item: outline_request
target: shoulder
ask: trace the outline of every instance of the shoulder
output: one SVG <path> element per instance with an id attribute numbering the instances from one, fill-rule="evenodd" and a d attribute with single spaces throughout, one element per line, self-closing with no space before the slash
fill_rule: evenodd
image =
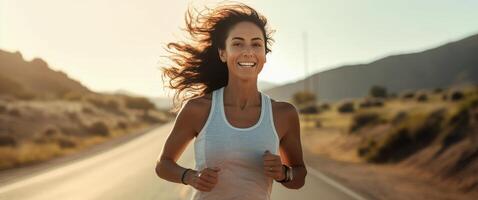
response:
<path id="1" fill-rule="evenodd" d="M 300 123 L 298 111 L 296 107 L 292 104 L 287 102 L 277 101 L 271 99 L 273 113 L 273 117 L 275 122 L 276 128 L 278 131 L 281 138 L 286 135 L 290 132 L 297 132 L 298 127 L 300 127 Z"/>
<path id="2" fill-rule="evenodd" d="M 296 107 L 292 104 L 288 102 L 277 101 L 273 99 L 271 99 L 272 106 L 273 112 L 274 112 L 282 116 L 292 117 L 298 115 L 298 111 Z"/>
<path id="3" fill-rule="evenodd" d="M 187 100 L 181 109 L 178 116 L 178 120 L 185 121 L 188 125 L 188 126 L 192 128 L 197 132 L 201 130 L 202 126 L 207 118 L 209 114 L 209 110 L 211 109 L 212 99 L 212 98 L 211 94 L 207 94 Z"/>
<path id="4" fill-rule="evenodd" d="M 209 92 L 209 94 L 207 94 L 187 100 L 185 104 L 183 109 L 187 109 L 188 111 L 195 110 L 197 111 L 204 110 L 205 105 L 206 106 L 210 106 L 212 101 L 212 96 Z"/>
<path id="5" fill-rule="evenodd" d="M 191 116 L 199 116 L 203 113 L 208 113 L 209 110 L 211 106 L 212 98 L 211 94 L 207 94 L 187 100 L 183 106 L 180 111 L 180 114 Z"/>

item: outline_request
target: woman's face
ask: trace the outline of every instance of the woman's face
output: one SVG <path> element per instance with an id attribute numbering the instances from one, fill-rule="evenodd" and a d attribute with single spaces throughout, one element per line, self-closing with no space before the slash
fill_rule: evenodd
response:
<path id="1" fill-rule="evenodd" d="M 263 34 L 260 28 L 252 22 L 241 22 L 232 27 L 226 40 L 224 50 L 220 49 L 219 50 L 220 57 L 222 61 L 227 63 L 229 73 L 229 77 L 234 76 L 240 79 L 244 80 L 257 79 L 258 75 L 262 69 L 265 62 L 266 62 L 265 43 Z"/>

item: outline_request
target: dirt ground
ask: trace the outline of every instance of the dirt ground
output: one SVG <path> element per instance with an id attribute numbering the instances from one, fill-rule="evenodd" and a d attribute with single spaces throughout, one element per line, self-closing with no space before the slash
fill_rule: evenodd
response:
<path id="1" fill-rule="evenodd" d="M 358 159 L 351 150 L 344 148 L 325 148 L 320 146 L 327 144 L 333 144 L 339 146 L 343 146 L 349 143 L 353 143 L 353 140 L 346 142 L 341 138 L 340 134 L 326 134 L 329 136 L 318 137 L 311 139 L 303 139 L 305 163 L 310 166 L 324 173 L 333 178 L 347 187 L 370 199 L 379 199 L 396 200 L 410 199 L 458 200 L 473 200 L 478 199 L 478 191 L 464 192 L 452 187 L 447 183 L 438 181 L 429 177 L 431 176 L 406 165 L 399 165 L 385 164 L 379 165 L 366 163 Z M 335 155 L 343 155 L 335 159 L 330 158 Z"/>

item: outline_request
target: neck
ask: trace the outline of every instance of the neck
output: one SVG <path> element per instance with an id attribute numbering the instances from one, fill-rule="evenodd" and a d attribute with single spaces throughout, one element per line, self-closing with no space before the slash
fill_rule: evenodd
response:
<path id="1" fill-rule="evenodd" d="M 243 110 L 247 108 L 260 105 L 261 100 L 260 94 L 257 88 L 257 80 L 230 80 L 227 85 L 224 89 L 224 102 L 226 105 L 234 107 Z"/>

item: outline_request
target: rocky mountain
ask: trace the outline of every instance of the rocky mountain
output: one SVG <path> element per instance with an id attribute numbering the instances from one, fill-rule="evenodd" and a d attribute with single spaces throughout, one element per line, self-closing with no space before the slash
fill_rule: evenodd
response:
<path id="1" fill-rule="evenodd" d="M 382 86 L 392 93 L 398 93 L 406 90 L 429 89 L 447 87 L 454 85 L 471 84 L 478 84 L 478 34 L 431 49 L 416 53 L 389 56 L 366 64 L 348 65 L 325 71 L 315 74 L 303 80 L 279 86 L 265 91 L 268 94 L 272 97 L 279 100 L 289 100 L 292 95 L 297 92 L 304 89 L 304 84 L 307 83 L 312 86 L 313 90 L 318 96 L 319 100 L 326 101 L 332 101 L 349 98 L 353 98 L 366 96 L 371 86 L 376 85 Z"/>

